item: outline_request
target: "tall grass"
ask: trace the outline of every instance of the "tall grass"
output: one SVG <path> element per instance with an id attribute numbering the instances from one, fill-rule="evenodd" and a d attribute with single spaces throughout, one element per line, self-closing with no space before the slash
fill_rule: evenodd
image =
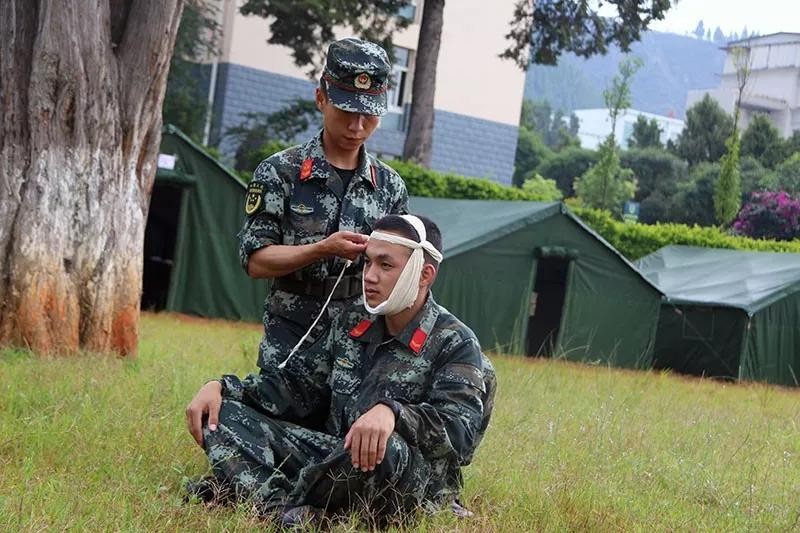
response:
<path id="1" fill-rule="evenodd" d="M 493 423 L 473 465 L 465 469 L 467 506 L 477 513 L 474 519 L 460 522 L 448 514 L 425 518 L 416 525 L 422 531 L 705 530 L 791 530 L 800 528 L 800 392 L 757 384 L 739 385 L 689 379 L 652 372 L 632 372 L 553 361 L 496 356 L 500 386 Z M 91 355 L 69 358 L 45 358 L 17 350 L 0 351 L 0 531 L 59 529 L 106 531 L 248 530 L 262 525 L 245 509 L 207 509 L 201 504 L 183 504 L 182 480 L 207 472 L 206 460 L 185 429 L 183 408 L 202 383 L 224 372 L 245 373 L 253 369 L 260 329 L 252 326 L 190 320 L 171 315 L 144 315 L 139 358 L 135 362 Z M 337 530 L 354 530 L 357 523 L 338 524 Z"/>

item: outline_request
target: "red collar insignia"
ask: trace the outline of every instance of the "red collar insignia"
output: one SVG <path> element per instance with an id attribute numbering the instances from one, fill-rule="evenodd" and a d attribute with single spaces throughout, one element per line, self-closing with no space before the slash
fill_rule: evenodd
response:
<path id="1" fill-rule="evenodd" d="M 370 176 L 373 187 L 377 189 L 377 182 L 376 169 L 374 166 L 370 166 Z"/>
<path id="2" fill-rule="evenodd" d="M 300 173 L 300 181 L 302 182 L 308 180 L 311 176 L 313 166 L 313 162 L 311 158 L 309 158 L 304 160 L 301 166 Z"/>
<path id="3" fill-rule="evenodd" d="M 369 328 L 373 324 L 369 319 L 364 319 L 351 329 L 349 333 L 351 337 L 356 338 L 360 338 Z"/>
<path id="4" fill-rule="evenodd" d="M 417 328 L 413 334 L 411 339 L 409 343 L 409 347 L 415 354 L 419 354 L 426 340 L 428 335 L 421 329 Z"/>

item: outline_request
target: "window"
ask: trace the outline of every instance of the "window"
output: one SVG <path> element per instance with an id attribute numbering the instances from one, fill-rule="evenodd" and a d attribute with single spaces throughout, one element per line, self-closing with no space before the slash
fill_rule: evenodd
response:
<path id="1" fill-rule="evenodd" d="M 387 95 L 389 111 L 402 114 L 404 110 L 406 88 L 408 77 L 410 53 L 409 49 L 394 46 L 395 59 L 392 72 L 390 76 L 390 87 Z"/>
<path id="2" fill-rule="evenodd" d="M 400 8 L 397 12 L 397 16 L 408 20 L 412 22 L 412 23 L 416 20 L 417 2 L 412 0 Z"/>

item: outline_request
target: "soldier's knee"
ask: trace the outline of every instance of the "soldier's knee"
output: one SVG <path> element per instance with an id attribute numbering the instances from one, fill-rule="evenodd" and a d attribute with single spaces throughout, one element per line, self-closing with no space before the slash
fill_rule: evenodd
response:
<path id="1" fill-rule="evenodd" d="M 398 433 L 393 433 L 389 438 L 387 442 L 385 455 L 382 461 L 376 468 L 376 475 L 392 479 L 401 478 L 409 463 L 409 447 L 405 440 Z"/>

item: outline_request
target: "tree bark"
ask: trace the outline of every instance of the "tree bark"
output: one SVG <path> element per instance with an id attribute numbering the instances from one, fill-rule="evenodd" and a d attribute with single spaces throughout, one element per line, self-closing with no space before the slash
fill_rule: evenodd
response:
<path id="1" fill-rule="evenodd" d="M 432 151 L 432 141 L 434 121 L 434 105 L 437 67 L 443 23 L 444 0 L 425 0 L 416 54 L 412 92 L 412 102 L 409 123 L 403 151 L 403 158 L 425 166 L 430 166 Z"/>
<path id="2" fill-rule="evenodd" d="M 150 193 L 154 182 L 161 126 L 161 110 L 169 64 L 184 0 L 4 0 L 0 9 L 0 263 L 0 345 L 24 346 L 39 352 L 111 351 L 133 357 L 137 350 L 143 239 Z"/>

